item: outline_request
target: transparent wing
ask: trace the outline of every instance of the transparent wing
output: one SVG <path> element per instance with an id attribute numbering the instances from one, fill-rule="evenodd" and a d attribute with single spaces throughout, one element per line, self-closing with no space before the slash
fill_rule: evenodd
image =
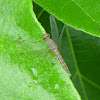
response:
<path id="1" fill-rule="evenodd" d="M 58 29 L 55 18 L 51 15 L 50 16 L 50 20 L 51 32 L 52 38 L 54 42 L 58 45 L 58 41 L 59 33 Z"/>
<path id="2" fill-rule="evenodd" d="M 64 24 L 59 37 L 58 44 L 59 50 L 61 50 L 61 44 L 63 33 L 65 28 L 65 24 Z"/>
<path id="3" fill-rule="evenodd" d="M 42 55 L 42 54 L 49 51 L 51 49 L 46 50 L 45 47 L 48 45 L 44 45 L 44 43 L 37 41 L 30 40 L 26 39 L 19 38 L 15 40 L 17 48 L 18 54 L 18 55 L 23 56 L 24 56 L 28 55 L 26 56 L 31 55 L 35 55 L 35 57 L 38 53 L 41 57 Z"/>

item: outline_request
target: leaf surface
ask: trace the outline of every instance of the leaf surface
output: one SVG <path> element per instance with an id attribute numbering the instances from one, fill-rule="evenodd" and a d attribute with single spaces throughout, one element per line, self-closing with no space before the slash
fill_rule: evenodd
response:
<path id="1" fill-rule="evenodd" d="M 99 7 L 100 1 L 98 0 L 92 0 L 94 1 L 88 0 L 62 0 L 64 1 L 60 0 L 32 0 L 48 12 L 53 15 L 59 20 L 68 25 L 78 30 L 81 30 L 85 32 L 94 36 L 100 37 L 100 11 L 99 13 L 100 5 Z"/>

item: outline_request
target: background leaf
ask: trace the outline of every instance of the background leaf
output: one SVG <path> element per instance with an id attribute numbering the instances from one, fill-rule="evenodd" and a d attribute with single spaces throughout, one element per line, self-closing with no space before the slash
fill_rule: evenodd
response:
<path id="1" fill-rule="evenodd" d="M 64 32 L 62 42 L 61 53 L 68 66 L 72 75 L 71 78 L 74 84 L 82 98 L 82 100 L 99 100 L 100 98 L 100 82 L 99 78 L 100 74 L 100 66 L 99 68 L 100 62 L 100 39 L 96 37 L 94 37 L 85 33 L 81 31 L 78 31 L 72 28 L 67 26 Z M 44 11 L 39 18 L 39 20 L 43 26 L 44 26 L 48 33 L 49 32 L 50 34 L 49 18 L 49 14 L 45 11 Z M 42 8 L 41 8 L 34 4 L 34 9 L 38 17 L 39 12 L 43 11 Z M 57 24 L 59 28 L 58 28 L 60 32 L 63 26 L 63 23 L 60 22 L 56 20 L 58 24 Z M 40 11 L 37 11 L 38 10 Z"/>
<path id="2" fill-rule="evenodd" d="M 60 0 L 32 0 L 36 3 L 42 7 L 51 14 L 55 16 L 58 19 L 64 23 L 78 30 L 81 30 L 85 32 L 94 36 L 98 36 L 99 38 L 100 34 L 100 28 L 99 30 L 100 24 L 100 11 L 99 13 L 100 5 L 99 7 L 100 1 L 98 0 L 92 0 L 94 1 L 88 0 L 62 0 L 64 1 Z"/>
<path id="3" fill-rule="evenodd" d="M 0 2 L 0 53 L 0 99 L 5 100 L 3 99 L 18 100 L 28 100 L 26 99 L 33 100 L 66 100 L 64 99 L 71 100 L 81 100 L 81 99 L 70 78 L 61 65 L 57 59 L 57 57 L 54 58 L 54 63 L 52 66 L 52 58 L 53 58 L 51 53 L 46 54 L 46 50 L 40 53 L 36 50 L 50 49 L 49 48 L 45 41 L 43 41 L 42 37 L 44 33 L 46 33 L 42 26 L 41 25 L 37 20 L 35 15 L 33 11 L 33 6 L 31 0 L 26 1 L 24 0 L 20 1 L 20 0 L 15 1 L 13 0 L 3 0 L 1 1 Z M 30 52 L 31 51 L 35 51 L 32 55 L 29 55 L 19 56 L 20 53 L 26 52 Z M 18 41 L 18 38 L 25 40 L 29 39 L 30 41 L 31 42 L 22 41 Z M 38 41 L 38 47 L 36 43 L 37 42 L 33 42 L 33 45 L 31 41 Z"/>

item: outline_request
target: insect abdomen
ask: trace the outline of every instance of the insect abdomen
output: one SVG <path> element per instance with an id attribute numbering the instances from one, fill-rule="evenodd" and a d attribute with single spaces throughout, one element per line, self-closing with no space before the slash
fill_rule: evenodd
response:
<path id="1" fill-rule="evenodd" d="M 65 70 L 69 75 L 70 76 L 71 75 L 67 66 L 65 62 L 57 49 L 54 50 L 54 51 L 58 59 Z"/>

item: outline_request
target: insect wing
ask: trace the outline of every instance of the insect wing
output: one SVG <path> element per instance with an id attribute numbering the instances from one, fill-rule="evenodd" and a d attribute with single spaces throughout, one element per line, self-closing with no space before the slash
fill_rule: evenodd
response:
<path id="1" fill-rule="evenodd" d="M 44 44 L 38 41 L 35 41 L 27 39 L 26 39 L 19 38 L 15 40 L 17 48 L 19 52 L 18 55 L 23 56 L 33 55 L 40 54 L 42 55 L 43 52 L 47 52 L 49 51 L 45 49 L 46 44 L 45 46 L 42 45 Z"/>
<path id="2" fill-rule="evenodd" d="M 61 43 L 63 34 L 65 27 L 65 23 L 61 31 L 58 42 L 58 46 L 61 51 Z"/>
<path id="3" fill-rule="evenodd" d="M 50 20 L 51 32 L 52 37 L 53 41 L 57 44 L 55 45 L 58 45 L 58 41 L 59 33 L 58 29 L 55 18 L 51 15 L 50 16 Z"/>

